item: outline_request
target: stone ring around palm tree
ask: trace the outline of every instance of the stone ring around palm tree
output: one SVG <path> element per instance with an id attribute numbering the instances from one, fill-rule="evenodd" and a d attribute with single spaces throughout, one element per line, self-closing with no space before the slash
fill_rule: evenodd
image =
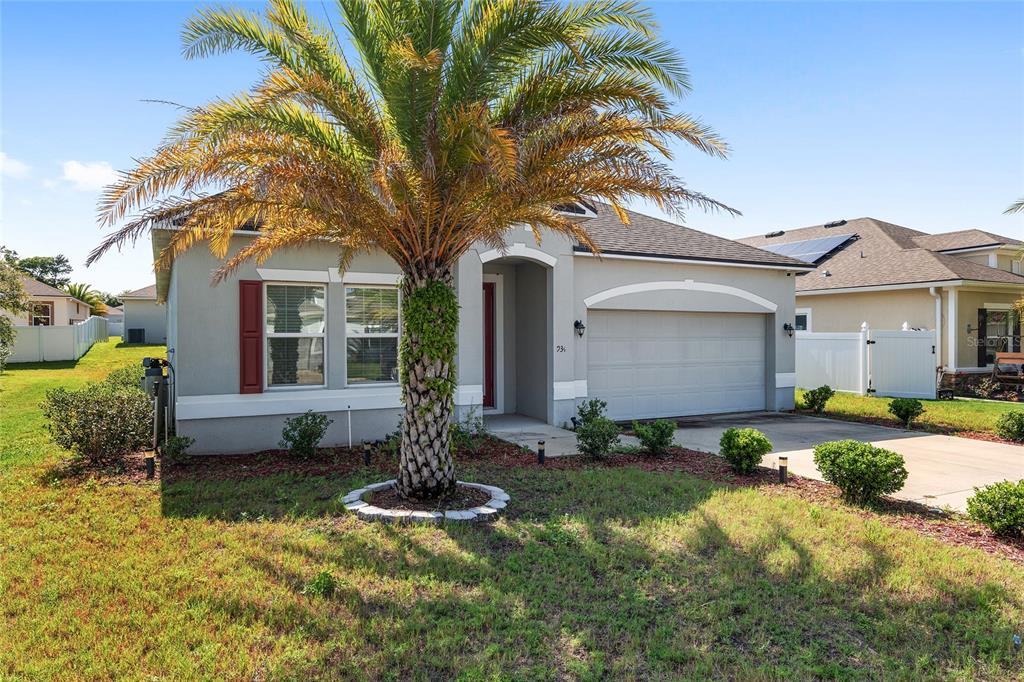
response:
<path id="1" fill-rule="evenodd" d="M 483 493 L 490 496 L 489 500 L 479 505 L 461 509 L 416 510 L 389 508 L 372 504 L 372 496 L 392 492 L 396 485 L 396 479 L 371 484 L 347 493 L 341 500 L 346 510 L 355 512 L 361 520 L 391 523 L 418 523 L 435 524 L 447 521 L 462 523 L 485 522 L 495 520 L 501 509 L 505 509 L 511 497 L 499 487 L 462 481 L 457 481 L 456 486 L 477 494 Z M 370 502 L 364 499 L 367 495 L 371 495 Z"/>

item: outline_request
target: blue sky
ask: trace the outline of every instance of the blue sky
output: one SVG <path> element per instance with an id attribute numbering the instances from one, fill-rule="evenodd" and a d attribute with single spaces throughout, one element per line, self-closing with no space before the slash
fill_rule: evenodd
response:
<path id="1" fill-rule="evenodd" d="M 665 35 L 684 55 L 692 72 L 694 91 L 679 108 L 702 117 L 727 138 L 734 151 L 729 161 L 713 160 L 681 148 L 673 164 L 689 185 L 744 211 L 741 218 L 691 212 L 687 224 L 731 238 L 848 217 L 870 216 L 931 232 L 976 227 L 1024 239 L 1024 216 L 1002 216 L 1002 209 L 1024 193 L 1024 3 L 653 2 Z M 174 108 L 142 101 L 154 98 L 192 104 L 245 88 L 257 76 L 258 62 L 242 54 L 189 62 L 180 57 L 178 32 L 182 22 L 200 3 L 156 2 L 3 2 L 0 14 L 0 241 L 25 255 L 67 254 L 76 268 L 74 279 L 114 292 L 152 282 L 148 245 L 109 256 L 86 271 L 83 259 L 100 238 L 94 208 L 101 184 L 153 148 L 176 117 Z"/>

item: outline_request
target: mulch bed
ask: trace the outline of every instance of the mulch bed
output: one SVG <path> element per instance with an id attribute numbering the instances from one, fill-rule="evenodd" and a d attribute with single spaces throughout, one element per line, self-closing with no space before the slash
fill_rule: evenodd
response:
<path id="1" fill-rule="evenodd" d="M 538 464 L 535 454 L 517 445 L 490 437 L 475 451 L 459 451 L 456 461 L 502 467 L 542 468 L 560 470 L 594 467 L 635 467 L 652 472 L 678 472 L 714 482 L 737 487 L 757 487 L 767 494 L 795 496 L 812 503 L 837 508 L 895 527 L 916 532 L 954 546 L 971 547 L 1024 565 L 1024 538 L 1002 538 L 994 536 L 988 529 L 958 514 L 941 511 L 913 502 L 887 499 L 874 509 L 864 509 L 844 504 L 836 487 L 824 482 L 791 475 L 786 485 L 779 484 L 777 470 L 758 467 L 751 475 L 736 475 L 723 458 L 713 454 L 675 447 L 658 457 L 642 454 L 614 454 L 597 460 L 581 456 L 550 457 L 544 465 Z M 157 477 L 166 483 L 194 480 L 236 480 L 282 474 L 297 476 L 326 476 L 346 473 L 364 466 L 362 449 L 326 448 L 314 459 L 299 459 L 282 450 L 271 450 L 249 454 L 192 457 L 184 464 L 157 466 Z M 146 483 L 144 453 L 136 453 L 119 462 L 92 464 L 71 460 L 49 471 L 48 475 L 66 479 L 99 478 L 108 484 Z M 416 507 L 399 500 L 392 489 L 374 494 L 373 504 L 390 508 L 429 511 L 458 508 L 463 509 L 486 503 L 490 496 L 486 492 L 459 486 L 456 499 Z M 396 463 L 393 454 L 376 451 L 371 454 L 371 467 L 393 471 Z"/>
<path id="2" fill-rule="evenodd" d="M 389 488 L 382 491 L 372 493 L 365 499 L 372 505 L 386 509 L 416 511 L 431 511 L 464 510 L 484 505 L 492 499 L 490 493 L 480 489 L 457 485 L 450 494 L 436 500 L 428 501 L 415 501 L 402 499 L 395 488 Z"/>

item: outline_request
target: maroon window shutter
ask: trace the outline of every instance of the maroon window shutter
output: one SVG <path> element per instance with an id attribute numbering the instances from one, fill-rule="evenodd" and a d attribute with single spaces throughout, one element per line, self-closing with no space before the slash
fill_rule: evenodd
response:
<path id="1" fill-rule="evenodd" d="M 240 311 L 239 316 L 240 351 L 240 393 L 261 393 L 263 389 L 263 320 L 262 281 L 242 280 L 239 284 Z"/>

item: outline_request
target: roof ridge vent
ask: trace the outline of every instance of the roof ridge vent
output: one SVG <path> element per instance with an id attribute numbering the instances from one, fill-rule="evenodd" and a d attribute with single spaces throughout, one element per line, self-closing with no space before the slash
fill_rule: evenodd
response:
<path id="1" fill-rule="evenodd" d="M 848 222 L 844 219 L 841 219 L 824 224 L 824 228 L 829 228 L 838 227 L 846 224 Z"/>
<path id="2" fill-rule="evenodd" d="M 785 234 L 785 232 L 781 230 L 776 230 L 778 231 L 773 231 L 768 233 L 764 235 L 766 239 L 767 238 L 772 238 L 781 236 Z"/>

